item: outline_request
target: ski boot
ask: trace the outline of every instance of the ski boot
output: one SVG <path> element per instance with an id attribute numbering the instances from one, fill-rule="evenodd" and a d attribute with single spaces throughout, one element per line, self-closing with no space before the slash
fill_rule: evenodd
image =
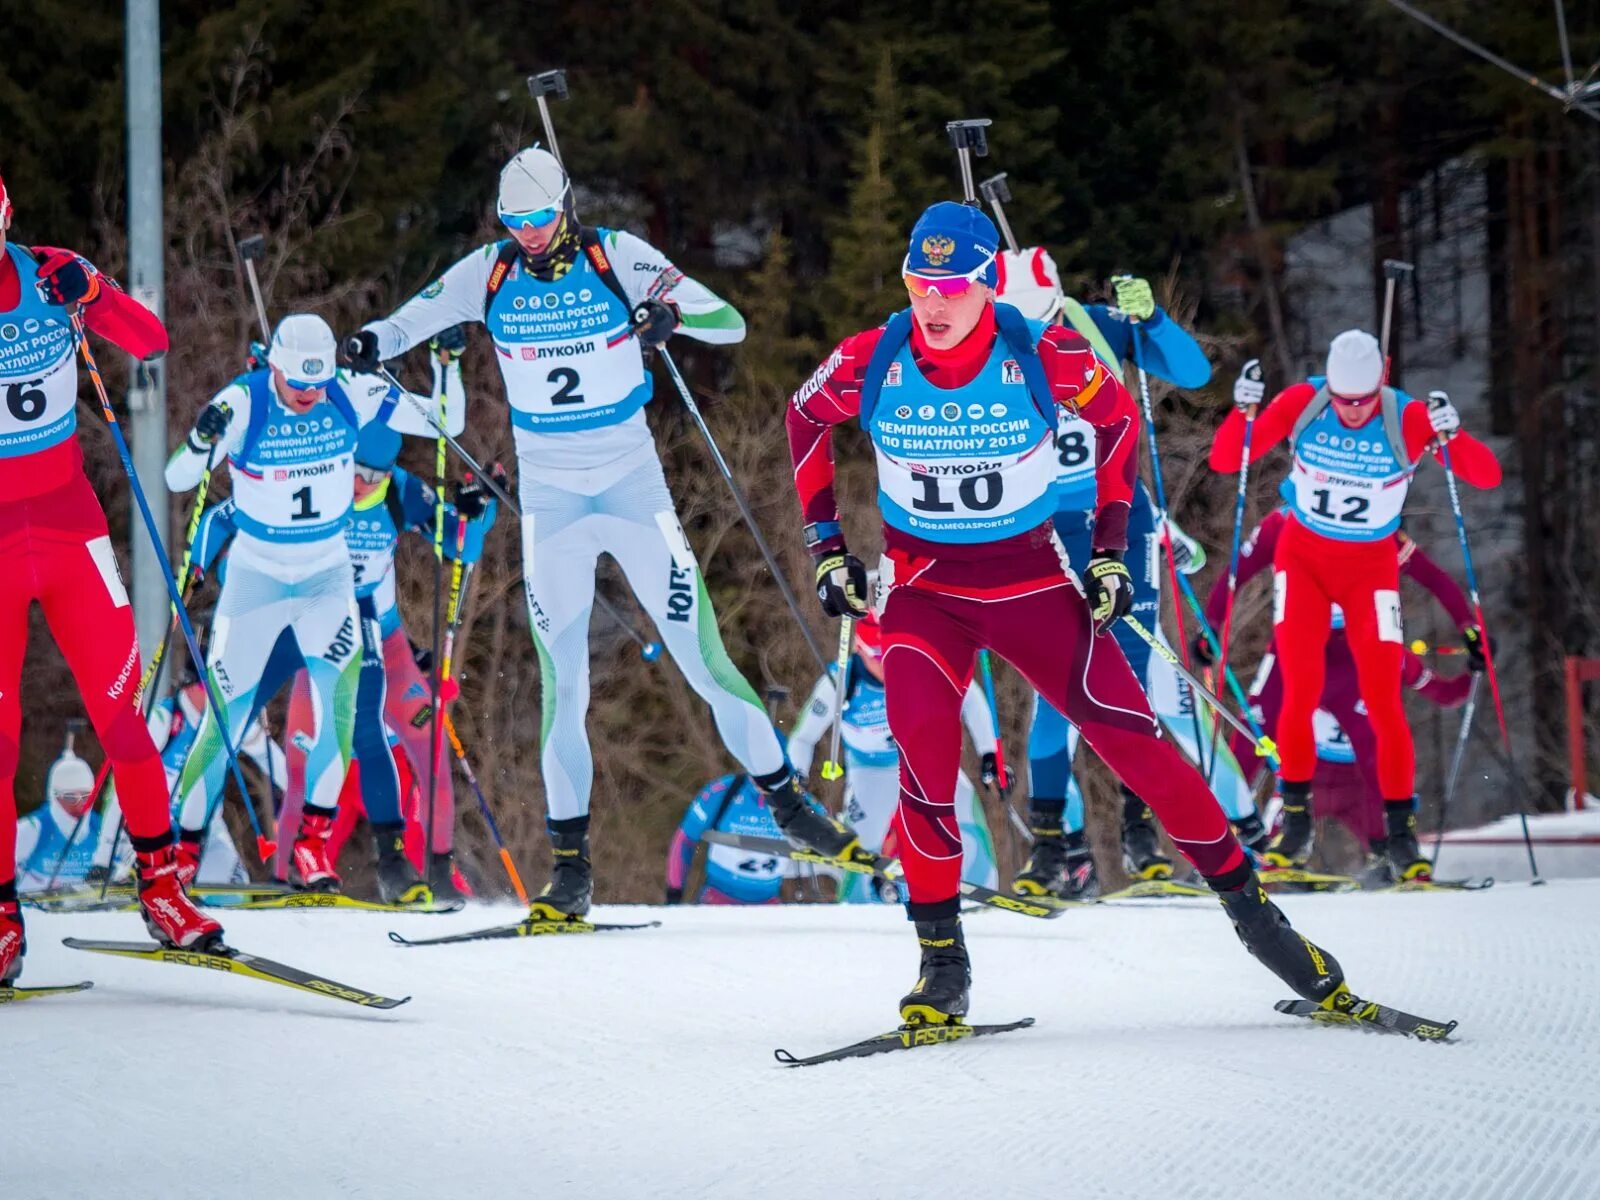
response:
<path id="1" fill-rule="evenodd" d="M 380 897 L 385 903 L 403 905 L 430 905 L 435 898 L 406 855 L 403 822 L 390 823 L 376 823 L 372 825 L 377 857 L 376 869 Z"/>
<path id="2" fill-rule="evenodd" d="M 1043 816 L 1036 810 L 1029 814 L 1033 843 L 1028 862 L 1013 880 L 1011 888 L 1013 894 L 1023 896 L 1058 896 L 1063 894 L 1068 884 L 1070 849 L 1059 812 Z M 1081 845 L 1082 837 L 1080 833 L 1075 836 Z"/>
<path id="3" fill-rule="evenodd" d="M 22 968 L 22 959 L 26 952 L 26 937 L 20 905 L 16 898 L 14 881 L 0 890 L 6 898 L 0 899 L 0 987 L 11 986 L 20 975 Z"/>
<path id="4" fill-rule="evenodd" d="M 1388 840 L 1384 838 L 1369 839 L 1369 850 L 1364 863 L 1355 876 L 1362 890 L 1372 890 L 1386 888 L 1394 885 L 1397 881 L 1393 868 L 1387 856 Z"/>
<path id="5" fill-rule="evenodd" d="M 585 817 L 549 822 L 548 831 L 554 857 L 551 880 L 532 902 L 528 919 L 534 921 L 565 921 L 582 919 L 591 909 L 593 883 L 588 834 L 589 819 Z"/>
<path id="6" fill-rule="evenodd" d="M 222 945 L 222 929 L 219 923 L 201 913 L 186 894 L 180 881 L 177 849 L 170 842 L 152 850 L 135 849 L 135 869 L 138 882 L 138 899 L 146 928 L 153 938 L 166 946 L 209 953 Z"/>
<path id="7" fill-rule="evenodd" d="M 1035 840 L 1028 864 L 1012 883 L 1012 894 L 1026 896 L 1052 895 L 1067 900 L 1090 900 L 1099 895 L 1099 883 L 1093 856 L 1086 844 L 1083 831 L 1065 835 L 1058 827 L 1053 834 L 1034 825 L 1033 830 Z"/>
<path id="8" fill-rule="evenodd" d="M 177 847 L 178 878 L 185 890 L 193 884 L 197 875 L 200 859 L 204 833 L 180 829 Z"/>
<path id="9" fill-rule="evenodd" d="M 1245 868 L 1246 878 L 1242 886 L 1234 890 L 1218 890 L 1216 881 L 1207 880 L 1217 892 L 1239 938 L 1251 954 L 1303 998 L 1321 1004 L 1345 987 L 1342 970 L 1334 957 L 1294 930 L 1285 916 L 1267 896 L 1254 871 Z"/>
<path id="10" fill-rule="evenodd" d="M 1258 812 L 1253 812 L 1233 823 L 1236 834 L 1241 843 L 1258 859 L 1265 854 L 1270 845 L 1271 836 Z"/>
<path id="11" fill-rule="evenodd" d="M 1123 787 L 1124 810 L 1121 840 L 1125 868 L 1129 876 L 1136 881 L 1168 880 L 1172 877 L 1172 861 L 1161 853 L 1159 834 L 1155 826 L 1153 812 L 1140 798 Z"/>
<path id="12" fill-rule="evenodd" d="M 303 811 L 299 833 L 292 848 L 289 876 L 290 885 L 298 890 L 332 893 L 337 893 L 341 886 L 341 881 L 329 856 L 327 843 L 332 830 L 334 810 L 315 810 L 308 805 Z"/>
<path id="13" fill-rule="evenodd" d="M 1432 863 L 1422 855 L 1416 832 L 1416 815 L 1413 800 L 1401 801 L 1385 801 L 1385 819 L 1388 836 L 1384 851 L 1397 882 L 1431 881 Z"/>
<path id="14" fill-rule="evenodd" d="M 903 1025 L 940 1025 L 960 1022 L 968 1012 L 971 971 L 959 916 L 931 921 L 916 921 L 916 927 L 921 953 L 920 977 L 913 989 L 901 1000 L 900 1013 Z"/>
<path id="15" fill-rule="evenodd" d="M 873 857 L 862 848 L 855 832 L 848 826 L 818 809 L 791 772 L 770 789 L 759 780 L 755 781 L 763 792 L 776 822 L 787 841 L 793 846 L 845 862 L 854 861 L 871 861 Z"/>
<path id="16" fill-rule="evenodd" d="M 1314 842 L 1314 827 L 1309 783 L 1284 783 L 1281 788 L 1283 808 L 1281 828 L 1262 857 L 1267 868 L 1304 868 L 1310 859 Z"/>
<path id="17" fill-rule="evenodd" d="M 1096 866 L 1091 850 L 1083 843 L 1084 834 L 1069 835 L 1066 886 L 1059 894 L 1062 899 L 1087 902 L 1097 898 L 1101 892 Z M 1078 844 L 1073 846 L 1074 836 Z"/>
<path id="18" fill-rule="evenodd" d="M 429 857 L 427 881 L 435 901 L 442 904 L 453 904 L 465 901 L 468 897 L 458 886 L 455 880 L 455 868 L 452 852 L 432 852 Z"/>

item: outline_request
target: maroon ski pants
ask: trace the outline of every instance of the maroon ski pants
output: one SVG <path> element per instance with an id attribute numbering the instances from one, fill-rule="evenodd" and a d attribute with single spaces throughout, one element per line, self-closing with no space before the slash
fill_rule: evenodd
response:
<path id="1" fill-rule="evenodd" d="M 1076 723 L 1086 741 L 1118 777 L 1150 805 L 1179 850 L 1208 878 L 1235 871 L 1243 861 L 1241 847 L 1203 778 L 1159 732 L 1158 724 L 1130 666 L 1110 633 L 1093 637 L 1087 603 L 1053 533 L 1043 533 L 1018 547 L 1019 538 L 1004 543 L 1006 552 L 993 558 L 973 557 L 975 547 L 960 547 L 961 557 L 918 557 L 890 546 L 879 583 L 888 590 L 881 610 L 888 723 L 900 750 L 901 795 L 895 822 L 913 919 L 934 919 L 956 913 L 963 849 L 953 798 L 963 738 L 959 710 L 980 650 L 986 647 L 1014 665 L 1043 698 Z"/>

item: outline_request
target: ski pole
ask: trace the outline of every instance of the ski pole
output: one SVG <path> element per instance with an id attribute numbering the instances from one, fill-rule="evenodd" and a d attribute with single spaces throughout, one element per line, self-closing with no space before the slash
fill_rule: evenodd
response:
<path id="1" fill-rule="evenodd" d="M 435 503 L 433 540 L 434 562 L 434 583 L 432 641 L 430 756 L 426 816 L 423 832 L 424 850 L 431 850 L 437 793 L 439 763 L 442 756 L 442 690 L 448 671 L 444 661 L 442 620 L 442 595 L 447 447 L 442 432 L 446 427 L 445 351 L 431 355 L 437 410 L 437 427 L 442 433 L 436 440 L 435 467 Z M 459 599 L 461 568 L 459 550 L 464 540 L 465 524 L 458 514 L 456 543 L 458 551 L 453 570 L 452 607 Z"/>
<path id="2" fill-rule="evenodd" d="M 526 906 L 529 902 L 528 895 L 475 774 L 467 758 L 459 736 L 449 713 L 445 711 L 442 715 L 442 724 L 463 773 L 474 793 L 480 809 L 488 825 L 502 861 L 520 903 Z"/>
<path id="3" fill-rule="evenodd" d="M 453 661 L 455 639 L 460 625 L 466 589 L 471 576 L 471 566 L 463 566 L 467 522 L 458 511 L 450 596 L 447 612 L 442 664 L 439 672 L 441 696 L 437 716 L 447 713 L 443 700 L 443 688 L 454 678 Z M 430 846 L 434 827 L 438 764 L 444 758 L 442 722 L 435 719 L 436 739 L 431 751 L 432 765 L 435 775 L 430 781 L 427 815 L 426 837 Z M 467 475 L 467 482 L 472 482 L 473 476 Z"/>
<path id="4" fill-rule="evenodd" d="M 1188 672 L 1189 664 L 1188 640 L 1181 605 L 1177 603 L 1180 575 L 1176 566 L 1154 416 L 1153 403 L 1144 364 L 1143 330 L 1135 323 L 1132 342 L 1148 443 L 1152 461 L 1152 477 L 1161 524 L 1161 537 L 1173 593 L 1172 598 L 1182 656 L 1181 665 L 1191 681 L 1195 677 Z M 1197 753 L 1204 742 L 1199 713 L 1197 706 L 1193 712 Z M 1207 768 L 1208 783 L 1211 774 Z"/>
<path id="5" fill-rule="evenodd" d="M 1010 796 L 1011 789 L 1007 782 L 1007 772 L 996 692 L 993 680 L 990 651 L 986 648 L 979 652 L 979 663 L 985 697 L 995 729 L 996 793 L 1008 818 L 1008 827 L 1014 832 L 1011 847 L 1013 854 L 1017 851 L 1014 839 L 1014 834 L 1019 831 L 1030 844 L 1033 840 L 1031 830 L 1015 811 Z"/>
<path id="6" fill-rule="evenodd" d="M 1179 574 L 1179 583 L 1191 612 L 1196 617 L 1198 633 L 1205 637 L 1214 655 L 1220 654 L 1220 638 L 1207 619 L 1205 610 L 1187 577 Z M 1250 727 L 1252 737 L 1257 743 L 1265 737 L 1264 731 L 1255 718 L 1248 697 L 1232 667 L 1223 666 L 1223 678 Z M 1275 772 L 1278 767 L 1278 762 L 1275 755 L 1268 755 L 1268 762 Z"/>
<path id="7" fill-rule="evenodd" d="M 822 778 L 831 781 L 841 778 L 844 774 L 840 759 L 842 734 L 842 716 L 845 700 L 850 657 L 853 648 L 854 618 L 844 617 L 841 621 L 838 653 L 836 662 L 835 685 L 836 696 L 829 756 L 821 768 Z"/>
<path id="8" fill-rule="evenodd" d="M 825 666 L 826 660 L 813 632 L 803 616 L 796 598 L 770 547 L 761 531 L 743 491 L 738 484 L 674 360 L 665 346 L 657 346 L 657 353 L 667 370 L 685 406 L 706 444 L 766 564 L 808 647 L 819 664 Z"/>
<path id="9" fill-rule="evenodd" d="M 1223 625 L 1221 636 L 1221 662 L 1225 669 L 1228 664 L 1231 646 L 1231 628 L 1236 594 L 1242 543 L 1242 532 L 1247 503 L 1247 492 L 1253 428 L 1257 415 L 1257 405 L 1253 404 L 1246 407 L 1244 433 L 1241 454 L 1231 542 L 1229 567 Z M 1220 726 L 1214 726 L 1210 752 L 1211 760 L 1207 780 L 1209 785 L 1215 770 Z M 1264 377 L 1259 361 L 1254 359 L 1244 367 L 1243 375 L 1254 382 L 1262 382 Z"/>
<path id="10" fill-rule="evenodd" d="M 160 558 L 165 554 L 159 529 L 135 469 L 129 447 L 113 408 L 88 340 L 80 306 L 74 306 L 69 317 L 81 356 L 89 374 L 147 533 Z M 245 800 L 245 805 L 257 842 L 258 857 L 264 864 L 276 849 L 275 843 L 266 837 L 249 797 L 228 730 L 226 713 L 204 664 L 195 633 L 176 582 L 170 570 L 163 570 L 163 577 L 188 649 L 196 664 L 202 664 L 199 673 L 222 734 L 231 770 Z"/>
<path id="11" fill-rule="evenodd" d="M 987 157 L 988 150 L 986 129 L 993 123 L 989 118 L 950 121 L 946 123 L 946 133 L 956 153 L 964 200 L 969 206 L 978 207 L 971 160 L 974 157 Z"/>
<path id="12" fill-rule="evenodd" d="M 757 522 L 743 491 L 739 486 L 672 356 L 663 344 L 655 348 L 732 495 L 744 521 L 758 547 L 777 586 L 818 666 L 825 669 L 827 661 L 820 644 L 803 616 L 796 598 Z M 569 98 L 564 70 L 554 69 L 529 77 L 527 84 L 538 105 L 544 130 L 552 155 L 564 167 L 547 101 L 551 97 L 562 100 Z"/>
<path id="13" fill-rule="evenodd" d="M 978 185 L 981 193 L 990 206 L 1009 249 L 1014 254 L 1019 253 L 1019 243 L 1010 225 L 1003 206 L 1013 199 L 1007 180 L 1007 174 L 1003 172 L 983 181 Z"/>
<path id="14" fill-rule="evenodd" d="M 640 647 L 641 659 L 652 662 L 658 659 L 662 651 L 661 643 L 653 639 L 646 639 L 628 618 L 601 594 L 597 589 L 594 595 L 594 603 Z"/>
<path id="15" fill-rule="evenodd" d="M 1439 450 L 1444 468 L 1448 492 L 1462 554 L 1469 595 L 1480 632 L 1491 693 L 1502 743 L 1519 799 L 1519 816 L 1533 884 L 1538 885 L 1544 882 L 1539 874 L 1527 818 L 1527 800 L 1505 718 L 1491 639 L 1484 615 L 1456 478 L 1451 462 L 1448 440 L 1439 442 Z"/>
<path id="16" fill-rule="evenodd" d="M 1441 804 L 1432 857 L 1436 869 L 1444 832 L 1446 819 L 1461 769 L 1477 705 L 1481 675 L 1474 674 L 1470 684 L 1468 696 L 1463 710 L 1461 723 Z"/>
<path id="17" fill-rule="evenodd" d="M 265 238 L 261 235 L 255 235 L 239 242 L 237 248 L 238 253 L 244 264 L 263 340 L 267 344 L 271 344 L 271 332 L 256 270 L 255 263 L 265 255 Z"/>
<path id="18" fill-rule="evenodd" d="M 1129 614 L 1120 618 L 1158 654 L 1169 663 L 1182 680 L 1221 717 L 1243 736 L 1251 741 L 1259 758 L 1276 756 L 1276 746 L 1272 739 L 1264 734 L 1254 735 L 1248 726 L 1228 709 L 1221 699 L 1204 686 L 1180 661 L 1175 653 L 1163 644 L 1140 622 Z"/>
<path id="19" fill-rule="evenodd" d="M 1382 264 L 1385 277 L 1385 296 L 1381 327 L 1381 353 L 1384 365 L 1384 382 L 1388 382 L 1391 375 L 1391 363 L 1390 348 L 1397 283 L 1401 278 L 1414 272 L 1414 264 L 1400 260 L 1386 258 Z"/>

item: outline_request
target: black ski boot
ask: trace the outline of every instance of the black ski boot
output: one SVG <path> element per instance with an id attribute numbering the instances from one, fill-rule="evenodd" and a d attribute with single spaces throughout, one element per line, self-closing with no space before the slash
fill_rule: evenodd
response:
<path id="1" fill-rule="evenodd" d="M 1321 1004 L 1343 989 L 1343 972 L 1334 957 L 1294 930 L 1284 915 L 1268 897 L 1253 869 L 1241 867 L 1245 878 L 1241 886 L 1229 888 L 1233 880 L 1226 877 L 1206 881 L 1216 891 L 1241 941 L 1251 954 L 1303 998 Z"/>
<path id="2" fill-rule="evenodd" d="M 373 823 L 372 830 L 377 857 L 376 870 L 380 897 L 386 904 L 413 905 L 429 905 L 434 900 L 431 892 L 405 853 L 404 823 Z"/>
<path id="3" fill-rule="evenodd" d="M 1398 882 L 1430 881 L 1432 873 L 1432 863 L 1421 854 L 1416 831 L 1415 800 L 1389 801 L 1384 802 L 1386 827 L 1388 835 L 1384 853 Z"/>
<path id="4" fill-rule="evenodd" d="M 1271 836 L 1257 811 L 1250 814 L 1234 822 L 1234 828 L 1239 840 L 1257 857 L 1264 855 L 1270 845 Z"/>
<path id="5" fill-rule="evenodd" d="M 930 921 L 916 921 L 916 927 L 921 953 L 920 977 L 913 989 L 901 1000 L 900 1013 L 903 1025 L 936 1025 L 959 1023 L 968 1011 L 971 971 L 959 916 Z"/>
<path id="6" fill-rule="evenodd" d="M 1362 889 L 1373 890 L 1393 886 L 1397 881 L 1394 871 L 1387 855 L 1389 841 L 1386 837 L 1370 839 L 1368 853 L 1363 865 L 1355 875 Z"/>
<path id="7" fill-rule="evenodd" d="M 593 884 L 588 835 L 589 818 L 585 816 L 561 821 L 549 821 L 547 827 L 554 858 L 551 880 L 530 905 L 529 919 L 537 921 L 560 921 L 581 919 L 588 913 L 592 902 Z"/>
<path id="8" fill-rule="evenodd" d="M 1085 843 L 1084 833 L 1067 836 L 1068 855 L 1066 887 L 1060 894 L 1063 899 L 1087 902 L 1097 898 L 1101 892 L 1096 866 L 1092 853 Z"/>
<path id="9" fill-rule="evenodd" d="M 1138 881 L 1166 880 L 1172 877 L 1172 861 L 1161 852 L 1159 833 L 1156 828 L 1152 811 L 1139 797 L 1123 785 L 1123 821 L 1121 838 L 1125 868 L 1130 877 Z"/>
<path id="10" fill-rule="evenodd" d="M 466 901 L 467 897 L 457 886 L 454 879 L 455 866 L 452 852 L 432 852 L 429 857 L 427 882 L 436 902 L 443 904 L 452 904 Z"/>
<path id="11" fill-rule="evenodd" d="M 1036 798 L 1030 802 L 1029 821 L 1033 842 L 1028 862 L 1012 881 L 1011 892 L 1023 896 L 1061 896 L 1068 885 L 1070 849 L 1064 827 L 1064 801 L 1041 801 Z M 1081 847 L 1082 833 L 1075 835 Z"/>
<path id="12" fill-rule="evenodd" d="M 792 771 L 785 769 L 781 778 L 763 777 L 753 779 L 764 795 L 775 820 L 787 841 L 793 846 L 845 862 L 872 858 L 860 845 L 858 837 L 850 827 L 820 810 L 800 786 Z"/>
<path id="13" fill-rule="evenodd" d="M 1273 868 L 1304 868 L 1311 855 L 1314 842 L 1314 828 L 1310 783 L 1285 783 L 1281 787 L 1283 809 L 1281 830 L 1271 843 L 1263 859 L 1266 865 Z"/>

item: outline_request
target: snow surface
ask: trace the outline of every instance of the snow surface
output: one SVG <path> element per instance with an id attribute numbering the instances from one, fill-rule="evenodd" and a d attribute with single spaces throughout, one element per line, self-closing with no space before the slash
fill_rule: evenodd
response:
<path id="1" fill-rule="evenodd" d="M 0 1082 L 11 1101 L 0 1127 L 0 1195 L 23 1198 L 158 1198 L 795 1197 L 1106 1197 L 1551 1200 L 1600 1196 L 1600 881 L 1559 881 L 1537 889 L 1517 883 L 1474 894 L 1308 896 L 1282 901 L 1296 925 L 1340 956 L 1356 991 L 1428 1017 L 1460 1019 L 1459 1044 L 1441 1046 L 1303 1023 L 1272 1011 L 1287 990 L 1246 956 L 1212 902 L 1078 909 L 1048 924 L 989 910 L 966 918 L 976 975 L 974 1021 L 1037 1017 L 1036 1028 L 981 1041 L 791 1071 L 774 1065 L 774 1046 L 812 1054 L 887 1029 L 915 972 L 915 945 L 898 909 L 870 907 L 605 909 L 605 920 L 663 919 L 653 931 L 407 949 L 391 946 L 386 929 L 422 936 L 517 919 L 518 911 L 478 907 L 447 917 L 280 911 L 225 916 L 234 944 L 413 1002 L 387 1014 L 205 971 L 74 953 L 60 937 L 135 938 L 136 916 L 28 914 L 30 983 L 95 978 L 93 992 L 0 1007 Z"/>
<path id="2" fill-rule="evenodd" d="M 1439 876 L 1491 876 L 1501 881 L 1529 879 L 1531 874 L 1519 816 L 1513 814 L 1479 827 L 1446 832 L 1437 859 Z M 1550 879 L 1600 878 L 1600 807 L 1571 812 L 1531 815 L 1527 823 L 1540 876 Z M 1424 849 L 1431 854 L 1433 835 L 1422 838 Z"/>

